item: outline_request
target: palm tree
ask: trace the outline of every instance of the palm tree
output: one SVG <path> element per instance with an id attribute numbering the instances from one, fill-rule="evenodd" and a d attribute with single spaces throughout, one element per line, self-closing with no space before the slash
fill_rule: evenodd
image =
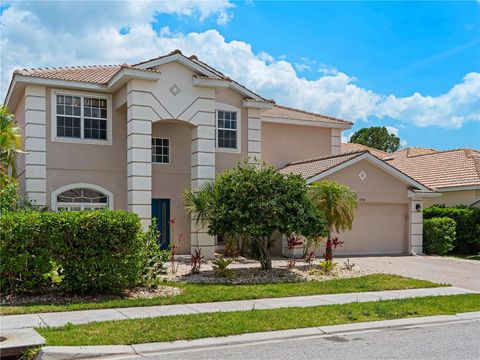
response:
<path id="1" fill-rule="evenodd" d="M 216 190 L 214 182 L 210 182 L 205 184 L 197 191 L 188 190 L 184 191 L 183 196 L 183 203 L 185 208 L 187 212 L 191 217 L 195 225 L 199 224 L 203 226 L 211 217 L 214 207 L 216 199 Z"/>
<path id="2" fill-rule="evenodd" d="M 347 230 L 351 230 L 354 218 L 355 210 L 357 206 L 357 194 L 347 186 L 338 183 L 334 181 L 323 181 L 312 185 L 309 191 L 309 195 L 317 209 L 324 213 L 327 224 L 329 228 L 327 243 L 327 252 L 331 251 L 332 237 L 332 233 L 334 230 L 338 232 Z"/>
<path id="3" fill-rule="evenodd" d="M 21 152 L 21 142 L 22 138 L 21 134 L 21 130 L 16 124 L 13 119 L 14 115 L 10 114 L 7 107 L 1 104 L 0 109 L 0 173 L 2 184 L 16 177 L 16 169 L 15 165 L 16 161 L 16 155 Z"/>

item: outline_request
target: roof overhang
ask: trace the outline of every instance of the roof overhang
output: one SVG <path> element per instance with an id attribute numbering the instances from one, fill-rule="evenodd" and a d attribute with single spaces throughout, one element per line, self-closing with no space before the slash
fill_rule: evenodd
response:
<path id="1" fill-rule="evenodd" d="M 471 185 L 461 186 L 445 187 L 441 187 L 437 188 L 438 191 L 443 192 L 463 191 L 474 190 L 480 190 L 480 184 L 476 185 Z"/>
<path id="2" fill-rule="evenodd" d="M 335 166 L 319 174 L 313 176 L 307 179 L 307 185 L 318 181 L 326 177 L 350 166 L 360 161 L 365 160 L 375 165 L 396 178 L 408 185 L 416 188 L 427 193 L 431 193 L 431 189 L 420 183 L 387 163 L 376 157 L 367 152 L 365 152 L 357 156 Z"/>
<path id="3" fill-rule="evenodd" d="M 441 193 L 437 192 L 429 191 L 431 192 L 418 192 L 410 190 L 408 190 L 407 193 L 407 197 L 415 199 L 418 198 L 423 198 L 427 197 L 430 198 L 437 197 L 441 196 Z"/>
<path id="4" fill-rule="evenodd" d="M 221 79 L 213 78 L 206 78 L 198 77 L 194 75 L 193 78 L 193 85 L 196 86 L 206 87 L 213 88 L 227 88 L 230 86 L 229 81 Z"/>
<path id="5" fill-rule="evenodd" d="M 325 122 L 305 120 L 290 119 L 273 117 L 266 117 L 262 116 L 262 122 L 266 122 L 282 124 L 293 125 L 298 125 L 318 127 L 329 128 L 341 129 L 343 130 L 350 129 L 353 125 L 347 124 L 329 123 Z"/>
<path id="6" fill-rule="evenodd" d="M 272 109 L 274 105 L 272 102 L 263 102 L 251 100 L 244 100 L 243 103 L 243 107 L 253 108 L 265 110 Z"/>
<path id="7" fill-rule="evenodd" d="M 160 78 L 160 72 L 146 71 L 128 67 L 120 69 L 106 84 L 104 84 L 76 81 L 52 79 L 41 77 L 28 76 L 20 74 L 14 74 L 11 82 L 4 102 L 10 109 L 14 109 L 24 91 L 25 85 L 39 85 L 53 87 L 65 88 L 79 90 L 89 90 L 99 92 L 104 92 L 111 93 L 116 91 L 127 83 L 130 79 L 138 79 L 156 81 Z"/>

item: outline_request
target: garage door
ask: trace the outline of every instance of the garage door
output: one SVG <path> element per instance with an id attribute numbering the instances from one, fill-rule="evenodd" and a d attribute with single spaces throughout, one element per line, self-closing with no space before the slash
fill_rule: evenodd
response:
<path id="1" fill-rule="evenodd" d="M 352 230 L 344 233 L 340 234 L 339 239 L 345 242 L 342 247 L 337 248 L 336 255 L 357 255 L 380 254 L 402 254 L 406 253 L 406 245 L 408 236 L 407 219 L 407 204 L 373 204 L 363 203 L 358 206 L 356 213 Z"/>

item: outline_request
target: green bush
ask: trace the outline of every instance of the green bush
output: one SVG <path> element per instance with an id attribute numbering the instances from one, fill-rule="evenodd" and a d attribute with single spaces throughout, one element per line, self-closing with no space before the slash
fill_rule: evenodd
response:
<path id="1" fill-rule="evenodd" d="M 25 211 L 5 213 L 0 219 L 0 284 L 2 293 L 46 290 L 55 287 L 68 292 L 83 293 L 115 292 L 136 285 L 145 280 L 146 267 L 152 254 L 152 242 L 145 241 L 146 235 L 141 232 L 139 219 L 135 214 L 119 210 L 98 210 L 100 211 L 49 212 Z"/>
<path id="2" fill-rule="evenodd" d="M 443 255 L 452 250 L 455 238 L 455 222 L 453 219 L 446 217 L 436 217 L 438 218 L 425 219 L 423 225 L 423 233 L 424 249 L 427 254 L 432 254 Z"/>
<path id="3" fill-rule="evenodd" d="M 431 207 L 424 209 L 423 214 L 424 219 L 430 219 L 436 217 L 447 217 L 453 219 L 456 224 L 456 238 L 454 244 L 453 252 L 460 253 L 476 253 L 480 252 L 480 209 L 462 206 L 454 207 L 446 207 L 438 205 L 435 205 Z"/>

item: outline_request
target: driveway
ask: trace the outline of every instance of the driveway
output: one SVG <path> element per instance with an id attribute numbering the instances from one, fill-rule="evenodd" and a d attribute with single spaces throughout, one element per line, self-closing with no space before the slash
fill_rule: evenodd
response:
<path id="1" fill-rule="evenodd" d="M 427 280 L 438 283 L 447 283 L 455 286 L 473 290 L 480 291 L 480 261 L 455 259 L 429 256 L 376 256 L 374 257 L 359 257 L 349 258 L 351 262 L 363 269 L 421 279 Z M 339 257 L 337 262 L 342 263 Z"/>

